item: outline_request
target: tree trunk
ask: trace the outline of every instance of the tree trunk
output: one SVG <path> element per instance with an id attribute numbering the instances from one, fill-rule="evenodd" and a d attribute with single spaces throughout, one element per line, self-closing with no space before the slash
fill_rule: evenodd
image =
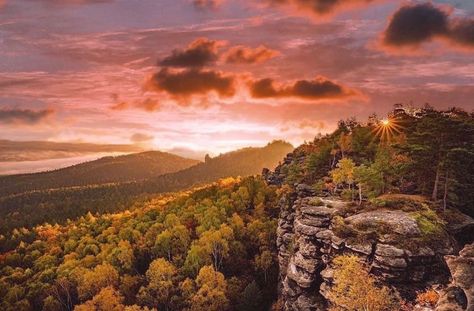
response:
<path id="1" fill-rule="evenodd" d="M 449 176 L 449 172 L 450 171 L 446 170 L 445 183 L 444 188 L 443 205 L 443 211 L 446 211 L 447 206 L 447 202 L 448 186 Z"/>
<path id="2" fill-rule="evenodd" d="M 435 182 L 432 194 L 432 200 L 435 201 L 437 200 L 438 196 L 438 190 L 440 170 L 440 165 L 438 164 L 436 172 Z"/>
<path id="3" fill-rule="evenodd" d="M 352 184 L 349 184 L 349 189 L 351 193 L 351 202 L 355 201 L 354 200 L 354 196 L 352 188 Z"/>
<path id="4" fill-rule="evenodd" d="M 359 184 L 359 205 L 358 203 L 359 207 L 362 203 L 362 184 Z"/>

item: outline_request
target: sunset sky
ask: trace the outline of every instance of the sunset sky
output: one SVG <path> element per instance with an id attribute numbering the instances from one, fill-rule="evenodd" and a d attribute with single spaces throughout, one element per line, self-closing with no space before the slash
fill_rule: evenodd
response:
<path id="1" fill-rule="evenodd" d="M 333 129 L 339 119 L 355 116 L 363 120 L 373 112 L 383 117 L 395 103 L 431 104 L 439 109 L 457 105 L 471 112 L 474 108 L 474 1 L 452 0 L 420 1 L 366 0 L 60 0 L 0 0 L 0 140 L 25 141 L 82 142 L 102 144 L 139 144 L 145 148 L 169 150 L 197 158 L 204 152 L 216 154 L 246 146 L 261 146 L 274 139 L 284 139 L 296 145 Z"/>

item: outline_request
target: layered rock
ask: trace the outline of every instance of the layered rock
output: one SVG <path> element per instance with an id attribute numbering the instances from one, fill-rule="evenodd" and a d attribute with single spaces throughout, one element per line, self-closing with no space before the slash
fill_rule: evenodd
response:
<path id="1" fill-rule="evenodd" d="M 454 311 L 461 310 L 474 311 L 474 243 L 466 246 L 460 251 L 459 256 L 446 256 L 445 259 L 451 273 L 452 278 L 452 282 L 447 289 L 442 292 L 436 311 Z"/>
<path id="2" fill-rule="evenodd" d="M 446 284 L 449 279 L 449 272 L 443 258 L 454 253 L 456 246 L 455 240 L 446 231 L 438 236 L 429 232 L 424 223 L 419 221 L 420 214 L 412 210 L 400 208 L 392 209 L 372 207 L 361 210 L 347 202 L 332 198 L 329 194 L 318 197 L 312 187 L 303 183 L 292 185 L 290 191 L 279 201 L 280 215 L 277 232 L 277 240 L 280 275 L 279 291 L 284 310 L 292 311 L 326 310 L 331 303 L 329 294 L 333 281 L 333 259 L 340 255 L 357 255 L 369 268 L 371 274 L 376 275 L 381 282 L 397 290 L 403 298 L 413 299 L 419 290 L 423 290 L 432 284 Z M 282 165 L 277 168 L 274 173 L 268 171 L 264 174 L 268 183 L 280 186 L 286 182 L 285 167 L 295 162 L 300 163 L 304 161 L 304 157 L 290 154 Z M 468 294 L 473 290 L 466 287 L 468 282 L 458 277 L 456 288 Z M 448 256 L 447 261 L 451 260 L 453 268 L 456 261 Z M 449 294 L 456 296 L 456 290 L 452 289 Z M 456 228 L 460 232 L 466 227 L 463 223 L 463 228 Z M 464 267 L 465 263 L 456 265 Z"/>

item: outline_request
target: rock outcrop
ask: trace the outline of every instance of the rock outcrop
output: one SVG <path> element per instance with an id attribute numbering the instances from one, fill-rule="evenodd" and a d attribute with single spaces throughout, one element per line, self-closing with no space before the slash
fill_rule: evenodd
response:
<path id="1" fill-rule="evenodd" d="M 452 273 L 455 286 L 465 292 L 467 297 L 472 297 L 472 280 L 465 280 L 457 269 L 464 272 L 470 268 L 472 278 L 472 256 L 469 249 L 464 252 L 464 257 L 449 257 L 455 252 L 456 244 L 453 238 L 448 234 L 441 234 L 431 241 L 436 234 L 426 231 L 439 228 L 427 228 L 426 219 L 411 210 L 380 208 L 370 208 L 361 210 L 349 203 L 327 196 L 316 196 L 314 189 L 303 183 L 295 185 L 280 201 L 280 215 L 277 232 L 277 241 L 280 276 L 279 289 L 284 311 L 299 311 L 326 310 L 331 302 L 327 292 L 331 289 L 333 272 L 332 260 L 339 255 L 357 255 L 370 269 L 370 273 L 377 276 L 381 282 L 397 290 L 403 298 L 414 299 L 417 291 L 422 290 L 432 284 L 447 284 L 449 279 L 449 271 L 443 258 L 445 258 Z M 279 166 L 274 174 L 266 172 L 267 183 L 280 185 L 284 180 L 285 176 Z M 291 155 L 284 161 L 289 163 L 294 159 Z M 457 295 L 453 288 L 449 295 Z"/>
<path id="2" fill-rule="evenodd" d="M 460 251 L 459 256 L 446 256 L 445 259 L 451 273 L 452 278 L 452 282 L 447 289 L 442 292 L 436 311 L 454 311 L 461 310 L 474 311 L 474 243 L 466 246 Z"/>

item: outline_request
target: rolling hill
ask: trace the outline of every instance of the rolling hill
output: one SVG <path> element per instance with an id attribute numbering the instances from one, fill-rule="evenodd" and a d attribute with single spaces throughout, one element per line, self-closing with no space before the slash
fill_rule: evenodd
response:
<path id="1" fill-rule="evenodd" d="M 41 173 L 14 175 L 0 177 L 0 197 L 24 192 L 78 186 L 85 186 L 110 183 L 120 183 L 125 182 L 138 181 L 188 168 L 200 162 L 198 161 L 185 158 L 168 153 L 156 151 L 145 152 L 113 157 L 111 156 L 61 169 Z"/>
<path id="2" fill-rule="evenodd" d="M 147 199 L 147 195 L 182 190 L 212 182 L 225 177 L 247 176 L 261 173 L 263 168 L 274 168 L 285 155 L 293 150 L 293 145 L 282 141 L 275 141 L 262 148 L 246 148 L 221 155 L 177 172 L 162 175 L 139 181 L 130 181 L 119 183 L 98 184 L 32 191 L 0 197 L 0 232 L 23 226 L 30 227 L 44 222 L 59 223 L 82 216 L 88 212 L 97 213 L 115 212 L 126 209 L 130 209 L 134 202 Z"/>

